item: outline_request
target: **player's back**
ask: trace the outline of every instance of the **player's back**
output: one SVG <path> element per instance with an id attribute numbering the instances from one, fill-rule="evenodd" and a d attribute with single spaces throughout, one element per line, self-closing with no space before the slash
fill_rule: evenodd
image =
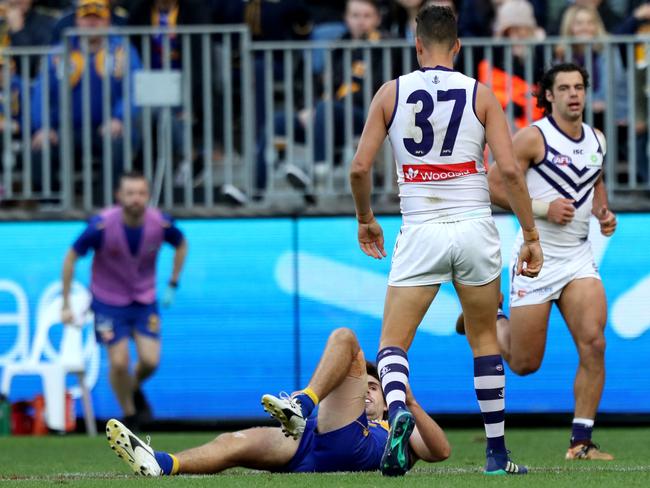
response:
<path id="1" fill-rule="evenodd" d="M 478 118 L 475 108 L 478 86 L 477 81 L 458 72 L 439 66 L 434 68 L 424 68 L 398 78 L 394 111 L 388 130 L 397 169 L 402 211 L 405 221 L 416 222 L 469 218 L 476 216 L 490 215 L 490 200 L 483 155 L 485 143 L 485 128 Z"/>

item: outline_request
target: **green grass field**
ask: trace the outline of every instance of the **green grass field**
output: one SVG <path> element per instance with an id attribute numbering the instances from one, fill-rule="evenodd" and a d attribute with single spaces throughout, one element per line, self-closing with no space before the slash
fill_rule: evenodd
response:
<path id="1" fill-rule="evenodd" d="M 484 447 L 479 430 L 449 430 L 448 434 L 453 450 L 451 458 L 445 462 L 437 464 L 418 463 L 403 479 L 384 478 L 378 473 L 363 473 L 279 475 L 239 469 L 212 476 L 187 476 L 159 479 L 142 478 L 130 475 L 127 467 L 108 447 L 103 434 L 93 438 L 78 435 L 63 437 L 0 437 L 0 485 L 22 487 L 54 485 L 69 487 L 123 486 L 128 487 L 152 486 L 157 485 L 191 487 L 227 487 L 278 486 L 315 488 L 321 486 L 351 487 L 364 486 L 452 487 L 493 486 L 572 487 L 650 486 L 650 428 L 598 428 L 596 440 L 617 458 L 615 462 L 564 462 L 568 429 L 544 429 L 508 429 L 507 440 L 515 461 L 522 462 L 530 467 L 530 475 L 522 477 L 487 477 L 481 474 Z M 155 433 L 152 437 L 152 444 L 156 449 L 176 451 L 205 442 L 213 438 L 213 434 L 193 433 Z"/>

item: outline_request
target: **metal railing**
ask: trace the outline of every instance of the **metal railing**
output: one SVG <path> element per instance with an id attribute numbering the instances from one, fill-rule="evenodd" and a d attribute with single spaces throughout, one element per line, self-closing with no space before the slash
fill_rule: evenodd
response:
<path id="1" fill-rule="evenodd" d="M 183 213 L 229 213 L 225 202 L 237 202 L 250 214 L 300 208 L 316 200 L 315 213 L 350 210 L 348 170 L 372 96 L 383 82 L 417 68 L 413 46 L 399 39 L 374 42 L 252 42 L 245 26 L 187 26 L 170 31 L 162 28 L 116 28 L 100 31 L 70 30 L 59 48 L 7 49 L 2 55 L 2 147 L 1 199 L 13 201 L 33 201 L 57 210 L 81 210 L 85 212 L 112 203 L 115 180 L 121 170 L 140 169 L 152 182 L 154 204 Z M 505 97 L 502 101 L 513 131 L 538 117 L 531 93 L 542 71 L 554 61 L 580 59 L 592 76 L 584 120 L 604 129 L 608 143 L 605 173 L 612 204 L 643 206 L 647 203 L 650 112 L 648 105 L 650 81 L 650 38 L 628 36 L 600 39 L 588 45 L 582 41 L 553 38 L 512 43 L 506 40 L 465 39 L 456 68 L 482 81 Z M 394 165 L 387 141 L 376 164 L 375 193 L 387 210 L 397 210 Z M 313 69 L 316 52 L 324 58 L 322 72 Z M 31 77 L 34 64 L 42 66 L 36 79 Z M 37 135 L 53 130 L 57 133 L 49 138 Z"/>

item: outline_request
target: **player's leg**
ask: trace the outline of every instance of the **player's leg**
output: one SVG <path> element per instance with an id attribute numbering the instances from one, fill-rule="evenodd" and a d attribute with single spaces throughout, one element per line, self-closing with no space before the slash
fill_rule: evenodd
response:
<path id="1" fill-rule="evenodd" d="M 538 370 L 542 362 L 545 351 L 548 323 L 552 302 L 548 301 L 540 304 L 517 306 L 511 306 L 510 311 L 511 315 L 510 319 L 502 318 L 497 321 L 497 327 L 499 331 L 499 342 L 503 356 L 512 370 L 519 375 L 525 375 L 530 374 Z"/>
<path id="2" fill-rule="evenodd" d="M 571 447 L 567 453 L 567 459 L 588 459 L 611 460 L 612 456 L 599 450 L 591 441 L 593 424 L 602 394 L 605 376 L 605 340 L 604 331 L 607 313 L 605 292 L 601 281 L 596 278 L 576 279 L 567 285 L 559 299 L 558 304 L 575 342 L 579 357 L 579 363 L 574 385 L 575 407 L 571 443 Z"/>
<path id="3" fill-rule="evenodd" d="M 135 387 L 140 388 L 141 384 L 155 372 L 159 365 L 161 348 L 160 343 L 160 318 L 156 310 L 150 313 L 140 314 L 133 319 L 136 320 L 134 338 L 138 357 L 135 367 Z"/>
<path id="4" fill-rule="evenodd" d="M 275 470 L 288 466 L 298 449 L 299 443 L 292 439 L 286 438 L 278 428 L 255 428 L 220 435 L 212 441 L 200 446 L 174 454 L 161 451 L 156 451 L 117 420 L 112 419 L 107 422 L 106 431 L 109 444 L 113 450 L 135 473 L 150 476 L 181 474 L 213 474 L 232 467 Z"/>
<path id="5" fill-rule="evenodd" d="M 212 441 L 202 446 L 183 451 L 174 455 L 178 459 L 179 473 L 184 474 L 194 473 L 199 474 L 205 474 L 216 473 L 232 467 L 241 467 L 264 470 L 275 470 L 280 469 L 289 463 L 298 449 L 299 441 L 285 436 L 279 428 L 259 427 L 236 432 L 221 434 Z"/>
<path id="6" fill-rule="evenodd" d="M 353 331 L 346 328 L 339 328 L 331 333 L 318 365 L 305 389 L 295 393 L 291 398 L 277 397 L 267 394 L 262 397 L 262 402 L 264 409 L 281 422 L 285 434 L 298 438 L 304 428 L 305 420 L 311 413 L 320 400 L 326 399 L 329 395 L 344 383 L 355 365 L 360 351 L 359 343 Z M 359 416 L 363 410 L 363 401 L 364 389 L 361 395 L 361 411 L 354 417 L 340 425 L 345 425 Z M 365 379 L 365 361 L 361 369 Z M 322 405 L 319 414 L 319 427 L 321 417 Z M 343 414 L 346 418 L 350 415 Z"/>
<path id="7" fill-rule="evenodd" d="M 485 474 L 525 474 L 527 469 L 510 461 L 505 444 L 505 379 L 503 363 L 497 338 L 495 310 L 497 309 L 500 291 L 500 277 L 484 285 L 469 285 L 453 282 L 461 303 L 465 322 L 465 332 L 474 357 L 474 383 L 476 394 L 484 422 L 487 441 L 486 455 L 487 459 L 485 470 Z"/>
<path id="8" fill-rule="evenodd" d="M 135 330 L 133 334 L 137 355 L 137 359 L 134 370 L 133 400 L 139 422 L 149 422 L 153 417 L 151 407 L 147 400 L 141 387 L 144 381 L 153 375 L 159 366 L 161 346 L 160 341 L 160 317 L 156 309 L 156 305 L 152 305 L 143 310 L 134 311 L 133 318 Z"/>
<path id="9" fill-rule="evenodd" d="M 440 285 L 431 286 L 412 286 L 406 287 L 388 286 L 385 302 L 383 319 L 379 350 L 377 357 L 377 366 L 380 373 L 383 388 L 389 410 L 389 419 L 393 419 L 397 411 L 405 409 L 406 386 L 409 368 L 406 352 L 409 348 L 413 340 L 418 327 L 437 293 Z"/>
<path id="10" fill-rule="evenodd" d="M 109 377 L 112 388 L 122 409 L 126 423 L 130 423 L 134 420 L 135 410 L 132 393 L 133 391 L 133 378 L 129 371 L 130 362 L 128 342 L 128 338 L 124 337 L 107 346 L 109 365 Z"/>
<path id="11" fill-rule="evenodd" d="M 319 434 L 323 434 L 337 430 L 357 420 L 365 412 L 365 399 L 368 389 L 365 356 L 359 347 L 355 336 L 347 329 L 339 329 L 335 334 L 339 331 L 348 331 L 351 336 L 347 337 L 345 333 L 340 334 L 348 347 L 354 346 L 347 351 L 353 353 L 352 359 L 347 353 L 345 358 L 340 358 L 343 366 L 347 365 L 347 370 L 342 372 L 343 368 L 331 368 L 337 375 L 337 383 L 328 383 L 332 388 L 321 401 L 318 413 L 317 425 Z M 325 358 L 324 356 L 310 384 L 321 375 L 325 379 L 329 367 L 321 368 Z M 331 356 L 330 361 L 338 359 Z"/>
<path id="12" fill-rule="evenodd" d="M 380 467 L 383 475 L 394 476 L 403 475 L 410 467 L 408 455 L 408 441 L 415 424 L 413 416 L 406 408 L 406 386 L 408 382 L 409 365 L 406 351 L 410 347 L 418 327 L 439 289 L 439 284 L 429 286 L 409 286 L 405 287 L 389 286 L 386 297 L 379 351 L 377 355 L 377 365 L 383 390 L 389 411 L 390 432 Z"/>

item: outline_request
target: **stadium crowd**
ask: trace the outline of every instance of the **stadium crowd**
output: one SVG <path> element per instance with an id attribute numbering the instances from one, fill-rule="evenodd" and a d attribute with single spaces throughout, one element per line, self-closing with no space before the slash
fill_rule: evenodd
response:
<path id="1" fill-rule="evenodd" d="M 415 15 L 423 4 L 450 6 L 457 15 L 460 38 L 537 39 L 553 36 L 585 40 L 585 44 L 573 44 L 571 50 L 559 45 L 552 51 L 552 62 L 573 61 L 592 70 L 594 127 L 605 129 L 607 64 L 602 45 L 593 42 L 607 35 L 646 33 L 650 24 L 650 3 L 642 0 L 444 0 L 163 0 L 7 0 L 0 2 L 0 48 L 57 45 L 67 27 L 155 26 L 248 24 L 253 41 L 312 40 L 353 40 L 414 39 Z M 368 68 L 363 48 L 351 51 L 350 66 L 344 66 L 343 56 L 334 56 L 332 79 L 335 102 L 332 110 L 323 103 L 328 99 L 323 80 L 324 61 L 322 53 L 313 53 L 313 80 L 316 88 L 312 106 L 302 106 L 289 121 L 284 111 L 267 116 L 265 59 L 261 50 L 254 55 L 255 102 L 255 196 L 263 198 L 268 182 L 269 157 L 280 160 L 288 131 L 298 143 L 305 143 L 307 127 L 313 132 L 312 168 L 286 165 L 289 182 L 309 194 L 312 179 L 329 169 L 322 164 L 326 159 L 340 165 L 349 156 L 343 153 L 346 97 L 352 97 L 352 136 L 360 136 L 367 102 L 362 91 L 364 78 L 370 77 L 373 93 L 380 85 L 386 72 L 396 77 L 405 65 L 394 61 L 386 70 L 379 50 L 373 51 Z M 12 62 L 8 81 L 3 68 L 1 86 L 11 85 L 0 94 L 0 113 L 11 110 L 0 119 L 0 131 L 10 131 L 12 141 L 32 140 L 30 188 L 58 190 L 60 165 L 58 155 L 60 110 L 56 95 L 60 59 L 52 55 L 42 64 L 37 56 L 29 61 L 31 127 L 22 128 L 25 97 L 20 94 L 26 85 L 19 80 L 26 73 Z M 128 108 L 122 81 L 125 71 L 134 72 L 142 67 L 144 43 L 135 41 L 127 57 L 121 41 L 107 43 L 111 60 L 111 115 L 106 120 L 100 98 L 94 96 L 90 107 L 91 130 L 90 151 L 95 160 L 109 156 L 113 171 L 103 172 L 101 178 L 111 173 L 113 183 L 125 166 L 123 144 L 128 136 L 136 167 L 141 167 L 141 119 L 132 97 Z M 488 57 L 481 49 L 474 49 L 469 61 L 462 50 L 455 63 L 462 73 L 469 66 L 479 81 L 489 83 L 504 108 L 511 110 L 515 130 L 542 116 L 539 109 L 528 103 L 547 61 L 541 45 L 532 50 L 532 78 L 526 75 L 528 47 L 513 45 L 511 58 L 498 46 Z M 618 160 L 627 161 L 630 154 L 628 131 L 634 131 L 637 179 L 641 183 L 648 182 L 648 140 L 646 92 L 642 89 L 635 90 L 635 100 L 629 100 L 624 68 L 635 62 L 635 84 L 642 86 L 646 77 L 645 54 L 637 49 L 632 60 L 625 49 L 614 49 L 611 62 L 615 79 L 615 126 L 619 135 Z M 199 178 L 203 159 L 198 156 L 206 136 L 202 115 L 206 109 L 221 114 L 216 107 L 206 107 L 201 96 L 192 96 L 191 117 L 181 108 L 175 108 L 172 124 L 174 182 L 179 186 Z M 72 130 L 82 133 L 83 87 L 84 70 L 90 71 L 91 93 L 100 93 L 105 70 L 102 40 L 90 38 L 88 50 L 80 44 L 72 52 Z M 151 69 L 162 67 L 166 43 L 161 35 L 150 36 Z M 212 130 L 215 147 L 213 160 L 223 156 L 223 117 L 215 116 Z M 168 42 L 172 68 L 183 67 L 183 51 L 179 38 L 171 36 Z M 202 93 L 200 65 L 196 60 L 191 64 L 193 93 Z M 189 122 L 196 148 L 184 148 L 183 135 Z M 244 130 L 239 110 L 236 106 L 232 124 L 236 135 Z M 274 82 L 282 78 L 283 59 L 273 59 Z M 50 93 L 48 127 L 43 127 L 45 92 Z M 85 151 L 78 136 L 72 145 L 78 160 Z M 326 137 L 326 117 L 332 117 L 333 134 L 331 140 Z M 296 101 L 306 101 L 299 82 L 295 83 Z M 626 116 L 631 105 L 636 106 L 634 128 Z M 125 134 L 125 117 L 131 118 L 132 133 Z M 44 184 L 42 170 L 47 164 L 52 168 Z M 276 108 L 284 96 L 276 91 L 273 95 Z M 236 58 L 232 70 L 236 79 L 239 67 Z M 273 142 L 268 140 L 268 124 L 272 125 Z M 236 202 L 244 203 L 245 195 L 234 195 Z M 352 83 L 346 84 L 346 72 L 352 72 Z M 10 104 L 2 102 L 7 92 L 11 96 Z M 0 150 L 8 139 L 0 136 Z M 186 162 L 188 153 L 195 161 L 191 165 Z M 105 151 L 106 141 L 110 141 L 111 151 Z"/>

